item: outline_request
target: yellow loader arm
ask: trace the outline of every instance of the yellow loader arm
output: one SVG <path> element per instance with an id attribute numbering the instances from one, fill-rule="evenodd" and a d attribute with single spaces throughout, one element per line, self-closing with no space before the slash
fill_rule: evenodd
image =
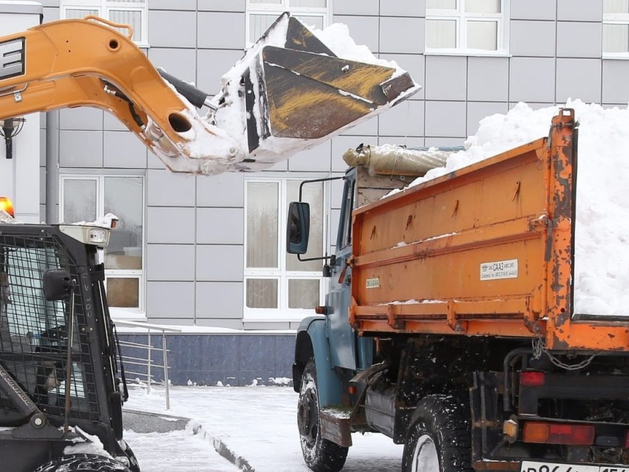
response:
<path id="1" fill-rule="evenodd" d="M 387 67 L 339 59 L 294 18 L 285 13 L 224 79 L 223 91 L 211 100 L 203 92 L 155 68 L 131 39 L 132 33 L 130 26 L 112 24 L 98 17 L 50 22 L 0 39 L 0 119 L 14 118 L 29 113 L 84 106 L 96 107 L 111 112 L 134 133 L 174 172 L 212 174 L 228 171 L 259 170 L 330 137 L 364 117 L 384 109 L 419 89 L 408 75 Z M 205 104 L 211 109 L 206 116 L 200 116 L 191 102 L 199 108 Z M 284 36 L 278 46 L 278 29 Z"/>

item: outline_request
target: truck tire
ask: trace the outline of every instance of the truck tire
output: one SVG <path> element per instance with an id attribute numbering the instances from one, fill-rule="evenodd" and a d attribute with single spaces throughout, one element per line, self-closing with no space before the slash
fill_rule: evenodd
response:
<path id="1" fill-rule="evenodd" d="M 319 402 L 316 375 L 315 361 L 311 359 L 307 364 L 302 374 L 298 406 L 298 424 L 302 452 L 306 465 L 315 472 L 339 472 L 344 466 L 349 448 L 341 446 L 321 437 L 319 417 Z"/>
<path id="2" fill-rule="evenodd" d="M 38 467 L 34 472 L 124 472 L 128 472 L 131 470 L 121 463 L 113 459 L 103 456 L 92 454 L 74 454 L 60 457 Z"/>
<path id="3" fill-rule="evenodd" d="M 453 397 L 444 395 L 428 395 L 421 400 L 412 417 L 407 433 L 403 456 L 402 472 L 472 472 L 471 461 L 471 440 L 469 428 L 469 422 L 466 418 L 464 406 Z"/>

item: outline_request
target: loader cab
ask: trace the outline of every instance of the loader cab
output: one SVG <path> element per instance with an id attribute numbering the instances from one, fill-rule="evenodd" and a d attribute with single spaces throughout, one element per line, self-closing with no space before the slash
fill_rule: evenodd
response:
<path id="1" fill-rule="evenodd" d="M 108 243 L 109 229 L 74 225 L 40 225 L 0 224 L 0 406 L 0 460 L 5 468 L 14 472 L 31 472 L 44 465 L 50 470 L 62 470 L 55 461 L 68 459 L 68 449 L 86 441 L 85 437 L 96 436 L 123 471 L 138 471 L 137 462 L 122 439 L 122 403 L 126 398 L 126 388 L 118 354 L 116 334 L 108 312 L 104 287 L 104 268 L 98 252 Z M 99 464 L 103 458 L 91 458 L 90 465 Z"/>

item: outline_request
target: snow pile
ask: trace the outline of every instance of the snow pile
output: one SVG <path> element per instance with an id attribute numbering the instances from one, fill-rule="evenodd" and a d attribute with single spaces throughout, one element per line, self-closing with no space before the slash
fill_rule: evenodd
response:
<path id="1" fill-rule="evenodd" d="M 64 447 L 64 455 L 81 454 L 90 454 L 99 455 L 111 458 L 111 456 L 105 449 L 98 436 L 94 435 L 90 435 L 77 426 L 71 429 L 75 431 L 82 437 L 73 439 L 72 441 L 74 445 Z"/>
<path id="2" fill-rule="evenodd" d="M 116 223 L 119 219 L 117 216 L 111 213 L 108 213 L 94 221 L 90 222 L 82 221 L 70 224 L 80 226 L 84 226 L 99 227 L 107 229 L 111 229 L 115 227 Z"/>
<path id="3" fill-rule="evenodd" d="M 600 105 L 588 104 L 576 100 L 567 102 L 566 107 L 574 108 L 579 127 L 575 251 L 575 313 L 594 315 L 629 315 L 629 250 L 626 245 L 629 240 L 629 199 L 626 195 L 626 178 L 629 174 L 629 108 L 604 109 Z M 476 136 L 471 136 L 465 143 L 466 150 L 457 152 L 449 157 L 445 166 L 431 170 L 423 177 L 415 180 L 410 187 L 548 135 L 551 119 L 558 112 L 559 106 L 533 110 L 526 104 L 520 103 L 505 115 L 498 114 L 482 119 Z"/>
<path id="4" fill-rule="evenodd" d="M 21 224 L 21 222 L 17 220 L 6 212 L 7 211 L 1 210 L 0 211 L 0 223 L 13 224 Z"/>
<path id="5" fill-rule="evenodd" d="M 548 135 L 552 118 L 561 107 L 550 107 L 534 110 L 524 103 L 519 103 L 505 115 L 497 114 L 485 118 L 480 121 L 478 132 L 465 141 L 465 150 L 456 152 L 448 156 L 445 166 L 429 170 L 426 175 L 413 181 L 410 187 L 441 176 L 463 167 L 470 165 L 508 150 Z M 582 113 L 588 114 L 590 109 L 596 105 L 586 105 L 579 101 L 575 101 L 565 105 L 576 109 L 577 119 L 581 119 Z M 581 142 L 584 137 L 580 136 Z"/>
<path id="6" fill-rule="evenodd" d="M 341 23 L 335 23 L 322 30 L 310 28 L 315 36 L 329 48 L 335 54 L 343 59 L 394 68 L 396 72 L 393 77 L 403 74 L 405 71 L 400 68 L 395 61 L 389 61 L 382 59 L 376 58 L 366 45 L 357 45 L 351 37 L 348 26 Z"/>
<path id="7" fill-rule="evenodd" d="M 284 377 L 270 377 L 269 380 L 269 384 L 273 385 L 284 386 L 288 386 L 292 385 L 293 380 L 292 378 Z"/>

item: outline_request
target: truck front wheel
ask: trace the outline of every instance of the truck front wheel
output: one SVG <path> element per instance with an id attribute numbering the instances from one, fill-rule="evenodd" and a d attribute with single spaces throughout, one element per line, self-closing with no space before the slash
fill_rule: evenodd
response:
<path id="1" fill-rule="evenodd" d="M 348 452 L 348 447 L 343 447 L 321 437 L 321 431 L 319 419 L 319 402 L 316 378 L 316 367 L 312 358 L 306 365 L 302 375 L 298 406 L 298 424 L 302 453 L 307 466 L 315 472 L 338 472 L 343 468 Z"/>
<path id="2" fill-rule="evenodd" d="M 403 455 L 402 472 L 472 472 L 471 463 L 471 449 L 470 434 L 464 408 L 459 401 L 452 397 L 443 395 L 428 395 L 418 405 L 413 415 L 407 434 Z"/>

